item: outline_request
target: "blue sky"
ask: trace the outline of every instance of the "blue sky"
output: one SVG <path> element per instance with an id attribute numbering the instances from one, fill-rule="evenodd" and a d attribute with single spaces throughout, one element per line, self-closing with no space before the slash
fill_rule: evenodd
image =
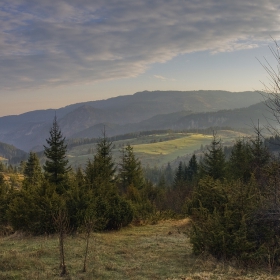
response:
<path id="1" fill-rule="evenodd" d="M 115 96 L 129 94 L 144 90 L 184 90 L 217 89 L 233 91 L 262 90 L 261 82 L 267 82 L 267 76 L 257 59 L 263 60 L 265 58 L 274 63 L 267 45 L 273 45 L 271 38 L 280 39 L 280 0 L 203 0 L 139 0 L 135 1 L 125 0 L 64 0 L 50 0 L 46 1 L 30 0 L 6 0 L 0 2 L 0 116 L 20 113 L 31 110 L 61 107 L 72 103 L 109 98 Z"/>

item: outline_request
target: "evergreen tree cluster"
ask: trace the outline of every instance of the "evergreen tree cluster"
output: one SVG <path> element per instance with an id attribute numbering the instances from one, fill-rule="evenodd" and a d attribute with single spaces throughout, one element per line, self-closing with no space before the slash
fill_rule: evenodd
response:
<path id="1" fill-rule="evenodd" d="M 119 165 L 115 164 L 112 155 L 112 144 L 105 134 L 99 139 L 93 159 L 89 159 L 84 170 L 80 168 L 75 171 L 70 168 L 66 155 L 68 149 L 55 117 L 45 149 L 46 160 L 43 167 L 41 167 L 37 154 L 30 151 L 28 161 L 20 163 L 24 176 L 21 188 L 13 188 L 4 180 L 4 176 L 0 172 L 0 214 L 1 218 L 0 222 L 2 227 L 12 226 L 13 230 L 21 230 L 36 234 L 52 233 L 57 231 L 57 224 L 59 224 L 59 218 L 67 219 L 67 223 L 70 231 L 74 231 L 85 227 L 85 223 L 89 221 L 94 222 L 94 230 L 105 230 L 118 229 L 127 225 L 133 220 L 147 219 L 150 215 L 156 212 L 155 200 L 158 196 L 157 188 L 151 183 L 144 179 L 143 172 L 140 161 L 136 158 L 130 145 L 122 148 L 121 155 L 121 161 Z"/>
<path id="2" fill-rule="evenodd" d="M 279 208 L 280 202 L 279 173 L 280 161 L 271 155 L 261 138 L 258 128 L 255 139 L 245 141 L 239 138 L 233 146 L 228 160 L 226 160 L 221 143 L 215 135 L 210 147 L 199 165 L 198 180 L 186 202 L 186 211 L 192 219 L 193 224 L 191 234 L 191 241 L 194 253 L 199 254 L 203 252 L 207 252 L 220 259 L 237 259 L 247 264 L 258 263 L 267 263 L 271 266 L 279 265 L 280 249 L 280 212 Z"/>

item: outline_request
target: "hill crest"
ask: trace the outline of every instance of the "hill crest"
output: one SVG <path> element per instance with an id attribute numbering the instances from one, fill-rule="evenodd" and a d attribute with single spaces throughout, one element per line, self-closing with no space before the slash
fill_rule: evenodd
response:
<path id="1" fill-rule="evenodd" d="M 139 123 L 149 119 L 158 115 L 176 113 L 182 111 L 192 111 L 192 113 L 209 112 L 213 112 L 224 109 L 232 109 L 246 107 L 258 102 L 263 98 L 256 92 L 241 92 L 237 93 L 224 91 L 204 91 L 151 91 L 138 92 L 132 95 L 120 96 L 103 100 L 85 102 L 69 105 L 59 109 L 39 110 L 28 112 L 15 116 L 7 116 L 0 118 L 0 141 L 14 145 L 26 151 L 28 151 L 34 147 L 39 145 L 43 145 L 45 140 L 48 135 L 55 113 L 58 118 L 59 124 L 63 133 L 67 137 L 76 137 L 83 131 L 93 128 L 103 123 L 109 123 L 114 127 L 123 126 L 127 125 L 129 131 Z"/>

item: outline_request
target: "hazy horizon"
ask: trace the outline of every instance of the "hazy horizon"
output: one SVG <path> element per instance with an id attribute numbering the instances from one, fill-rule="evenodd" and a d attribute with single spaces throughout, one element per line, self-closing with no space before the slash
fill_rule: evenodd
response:
<path id="1" fill-rule="evenodd" d="M 157 92 L 176 92 L 176 90 L 169 90 L 164 91 L 156 90 L 152 91 L 144 90 L 145 91 L 140 91 L 129 94 L 113 96 L 107 98 L 92 100 L 83 101 L 79 101 L 74 103 L 70 103 L 64 104 L 60 106 L 54 107 L 45 107 L 40 108 L 40 107 L 33 109 L 20 112 L 13 114 L 3 115 L 2 116 L 0 111 L 0 118 L 2 117 L 6 117 L 15 115 L 19 115 L 30 112 L 34 111 L 49 110 L 54 110 L 59 109 L 70 106 L 75 104 L 84 103 L 95 101 L 105 101 L 112 98 L 127 96 L 132 96 L 137 93 L 146 92 L 152 92 L 150 93 Z M 260 94 L 260 102 L 261 102 L 263 98 L 259 92 L 257 91 L 239 91 L 233 92 L 235 91 L 217 90 L 190 90 L 188 91 L 177 91 L 180 92 L 197 92 L 204 91 L 215 92 L 224 91 L 229 92 L 234 94 L 235 93 L 252 92 L 256 92 L 256 94 Z"/>
<path id="2" fill-rule="evenodd" d="M 277 40 L 280 36 L 279 2 L 273 0 L 243 1 L 202 1 L 151 1 L 144 0 L 133 2 L 125 0 L 107 1 L 94 1 L 82 0 L 78 2 L 62 0 L 58 2 L 53 0 L 43 3 L 32 0 L 11 0 L 0 3 L 0 64 L 0 93 L 1 99 L 0 116 L 12 115 L 39 109 L 59 108 L 75 103 L 105 99 L 122 95 L 130 95 L 140 91 L 171 90 L 187 91 L 196 90 L 224 90 L 237 92 L 259 90 L 263 88 L 261 82 L 267 82 L 267 75 L 258 60 L 266 59 L 274 65 L 273 58 L 267 45 L 273 45 L 271 37 Z"/>

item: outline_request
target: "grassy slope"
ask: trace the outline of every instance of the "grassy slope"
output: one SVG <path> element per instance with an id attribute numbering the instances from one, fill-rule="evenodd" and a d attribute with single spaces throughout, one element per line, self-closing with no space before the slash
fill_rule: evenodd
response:
<path id="1" fill-rule="evenodd" d="M 164 221 L 154 225 L 139 226 L 137 227 L 131 226 L 116 232 L 94 234 L 90 240 L 90 250 L 88 262 L 88 269 L 86 273 L 82 273 L 83 258 L 85 243 L 82 235 L 66 238 L 66 263 L 69 273 L 66 279 L 164 279 L 275 279 L 276 275 L 271 276 L 264 270 L 252 271 L 236 268 L 226 263 L 221 263 L 209 257 L 197 256 L 192 255 L 189 240 L 185 232 L 189 227 L 189 219 L 175 221 Z M 20 234 L 0 239 L 1 250 L 0 255 L 0 279 L 4 280 L 11 279 L 60 279 L 58 241 L 57 236 L 46 237 L 22 237 Z"/>
<path id="2" fill-rule="evenodd" d="M 156 165 L 160 166 L 167 163 L 172 161 L 178 157 L 183 156 L 181 155 L 189 154 L 196 150 L 200 148 L 201 145 L 209 144 L 212 138 L 210 135 L 194 134 L 190 134 L 178 139 L 162 142 L 148 144 L 136 145 L 134 147 L 134 151 L 136 155 L 141 161 L 145 165 L 149 163 L 151 166 Z"/>
<path id="3" fill-rule="evenodd" d="M 113 155 L 116 161 L 119 162 L 120 153 L 119 151 L 122 146 L 129 143 L 133 146 L 135 154 L 141 161 L 144 166 L 148 164 L 152 166 L 156 165 L 161 166 L 173 161 L 178 157 L 184 156 L 187 154 L 191 154 L 196 150 L 200 149 L 201 145 L 205 146 L 210 143 L 212 139 L 212 135 L 195 134 L 185 133 L 172 133 L 168 134 L 164 134 L 143 136 L 142 137 L 114 142 L 115 147 L 113 150 Z M 71 165 L 75 167 L 86 163 L 88 159 L 92 159 L 92 154 L 88 154 L 88 150 L 95 147 L 94 143 L 85 145 L 78 146 L 69 151 L 69 160 Z M 225 130 L 218 132 L 218 137 L 220 137 L 225 144 L 232 144 L 236 138 L 246 136 L 248 135 L 238 132 Z M 155 141 L 157 143 L 150 143 Z"/>

